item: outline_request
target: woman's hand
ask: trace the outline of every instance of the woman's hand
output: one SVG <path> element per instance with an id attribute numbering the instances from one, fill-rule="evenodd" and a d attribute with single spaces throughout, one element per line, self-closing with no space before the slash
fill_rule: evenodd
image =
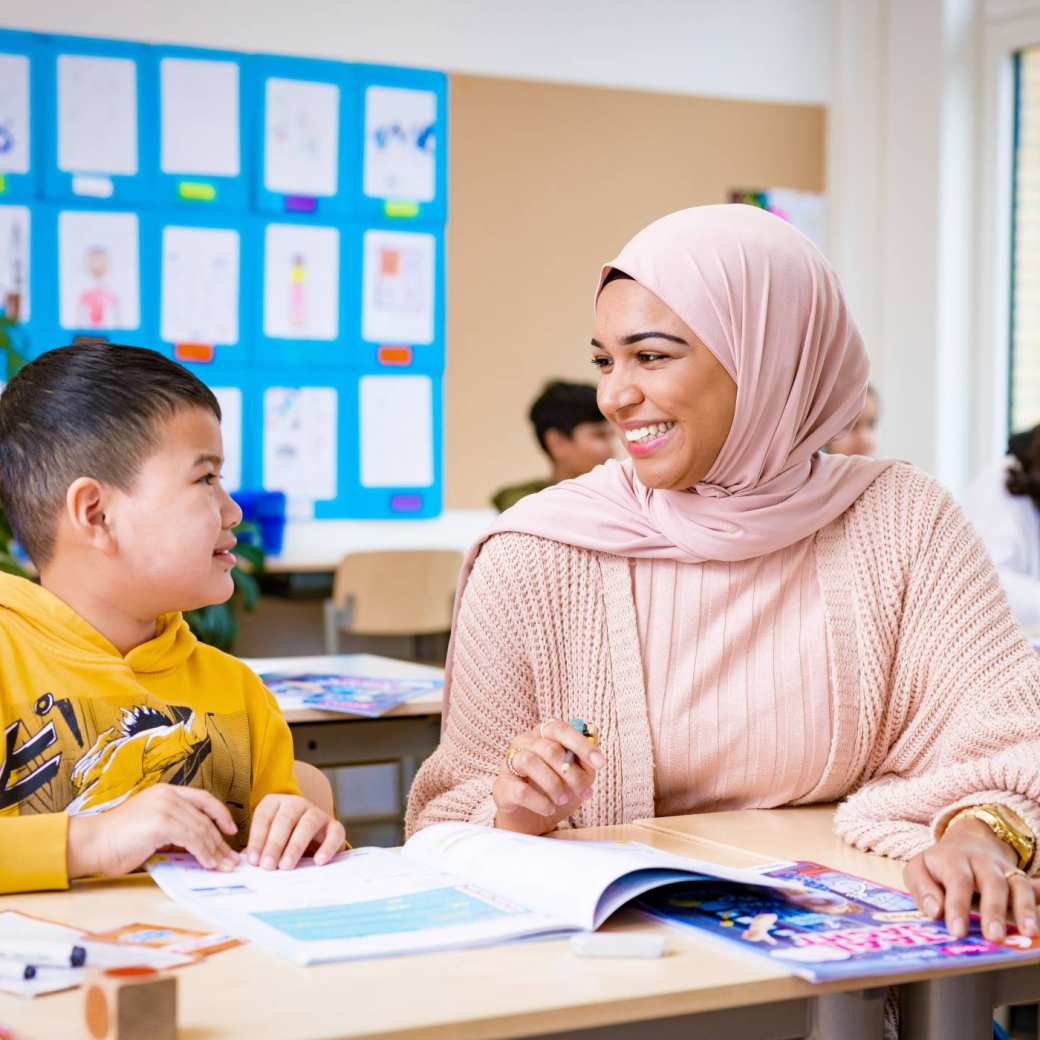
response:
<path id="1" fill-rule="evenodd" d="M 606 763 L 605 757 L 588 739 L 562 720 L 546 720 L 537 727 L 514 738 L 493 788 L 493 795 L 497 810 L 495 825 L 499 828 L 536 835 L 550 832 L 561 821 L 574 813 L 590 795 L 596 772 Z M 573 760 L 568 762 L 567 751 L 573 752 Z"/>
<path id="2" fill-rule="evenodd" d="M 904 870 L 904 882 L 922 912 L 934 919 L 945 916 L 947 928 L 954 936 L 962 937 L 967 934 L 973 896 L 977 892 L 984 936 L 993 942 L 1005 938 L 1009 909 L 1019 931 L 1026 936 L 1037 936 L 1037 884 L 1017 868 L 1017 854 L 981 820 L 966 818 L 951 824 L 937 843 L 910 861 Z"/>

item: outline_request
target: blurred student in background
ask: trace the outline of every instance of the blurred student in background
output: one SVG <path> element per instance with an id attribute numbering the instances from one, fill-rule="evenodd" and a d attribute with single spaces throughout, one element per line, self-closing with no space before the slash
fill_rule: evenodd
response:
<path id="1" fill-rule="evenodd" d="M 879 397 L 876 389 L 872 386 L 868 386 L 865 404 L 858 418 L 850 428 L 831 440 L 826 446 L 826 451 L 833 454 L 871 456 L 876 453 L 876 439 L 875 434 L 879 416 Z"/>
<path id="2" fill-rule="evenodd" d="M 615 438 L 611 427 L 601 413 L 597 403 L 595 385 L 554 381 L 548 384 L 531 406 L 529 417 L 541 447 L 550 460 L 552 470 L 549 477 L 503 488 L 492 497 L 492 503 L 501 513 L 521 499 L 562 481 L 581 476 L 615 455 Z"/>
<path id="3" fill-rule="evenodd" d="M 1028 628 L 1040 627 L 1040 426 L 1011 436 L 1007 455 L 987 466 L 970 486 L 964 510 L 979 532 L 993 560 L 1015 616 L 1022 626 Z"/>

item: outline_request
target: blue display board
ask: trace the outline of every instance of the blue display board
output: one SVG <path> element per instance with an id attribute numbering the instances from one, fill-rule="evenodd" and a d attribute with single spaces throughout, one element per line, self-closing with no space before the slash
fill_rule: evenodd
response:
<path id="1" fill-rule="evenodd" d="M 32 34 L 0 29 L 0 202 L 34 197 L 37 190 L 37 173 L 40 163 L 39 133 L 37 128 L 42 122 L 39 110 L 42 63 L 38 42 Z"/>
<path id="2" fill-rule="evenodd" d="M 102 339 L 154 348 L 184 363 L 215 391 L 223 411 L 228 490 L 267 488 L 286 492 L 291 517 L 387 519 L 437 516 L 442 507 L 442 461 L 447 114 L 446 78 L 440 73 L 305 59 L 0 31 L 0 312 L 13 293 L 21 302 L 20 320 L 32 355 L 82 339 Z M 4 170 L 5 127 L 14 132 Z"/>
<path id="3" fill-rule="evenodd" d="M 353 137 L 354 152 L 352 164 L 351 209 L 367 221 L 394 220 L 406 223 L 411 220 L 441 224 L 447 215 L 447 81 L 444 73 L 374 65 L 356 65 L 355 72 L 358 88 L 355 93 L 357 134 Z"/>
<path id="4" fill-rule="evenodd" d="M 351 102 L 352 74 L 345 64 L 328 61 L 256 55 L 248 65 L 249 89 L 256 114 L 254 196 L 257 208 L 273 214 L 311 217 L 320 220 L 346 212 L 349 153 L 355 107 Z"/>
<path id="5" fill-rule="evenodd" d="M 154 119 L 159 128 L 156 170 L 158 197 L 171 203 L 205 211 L 217 209 L 245 209 L 248 204 L 252 171 L 250 162 L 252 154 L 246 143 L 252 142 L 252 128 L 246 121 L 245 92 L 247 88 L 244 57 L 230 52 L 179 47 L 155 47 L 150 50 L 151 77 L 157 85 Z"/>
<path id="6" fill-rule="evenodd" d="M 147 47 L 142 45 L 62 36 L 46 37 L 41 109 L 44 120 L 44 195 L 58 201 L 76 199 L 93 204 L 123 205 L 148 201 L 155 196 L 156 120 L 141 117 L 155 110 L 155 81 Z"/>
<path id="7" fill-rule="evenodd" d="M 440 373 L 444 368 L 444 252 L 443 229 L 438 225 L 384 222 L 351 228 L 352 268 L 360 274 L 349 283 L 353 298 L 348 309 L 354 323 L 348 330 L 352 345 L 349 355 L 351 366 L 368 370 L 395 369 Z"/>

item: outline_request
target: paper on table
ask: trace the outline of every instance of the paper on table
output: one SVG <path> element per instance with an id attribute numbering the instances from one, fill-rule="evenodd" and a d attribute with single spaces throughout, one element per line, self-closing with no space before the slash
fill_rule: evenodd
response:
<path id="1" fill-rule="evenodd" d="M 176 58 L 163 58 L 160 65 L 161 103 L 161 144 L 160 165 L 163 172 L 229 177 L 239 175 L 240 169 L 239 69 L 235 62 Z"/>
<path id="2" fill-rule="evenodd" d="M 101 967 L 108 968 L 140 965 L 163 969 L 195 963 L 197 956 L 185 952 L 98 940 L 87 933 L 70 926 L 29 916 L 16 911 L 0 911 L 0 945 L 16 945 L 19 940 L 42 940 L 66 942 L 83 946 L 88 953 L 84 969 L 39 967 L 35 979 L 18 981 L 0 977 L 0 990 L 26 997 L 72 988 L 82 983 L 88 970 Z"/>
<path id="3" fill-rule="evenodd" d="M 88 212 L 66 210 L 60 213 L 58 224 L 59 248 L 60 324 L 64 329 L 137 329 L 140 324 L 139 228 L 137 215 L 133 213 Z"/>
<path id="4" fill-rule="evenodd" d="M 431 378 L 426 376 L 363 376 L 359 381 L 359 407 L 361 470 L 361 484 L 366 487 L 429 487 L 434 478 L 433 435 L 433 390 Z"/>
<path id="5" fill-rule="evenodd" d="M 0 313 L 4 313 L 6 296 L 10 293 L 19 293 L 19 321 L 29 321 L 31 308 L 30 291 L 30 209 L 24 206 L 0 206 Z"/>
<path id="6" fill-rule="evenodd" d="M 339 232 L 336 228 L 281 224 L 269 224 L 265 233 L 264 280 L 264 333 L 268 337 L 295 340 L 335 340 L 339 332 L 339 264 L 340 242 Z"/>
<path id="7" fill-rule="evenodd" d="M 240 489 L 241 484 L 242 432 L 242 391 L 236 387 L 211 387 L 222 412 L 221 430 L 224 458 L 222 474 L 222 484 L 228 492 Z"/>
<path id="8" fill-rule="evenodd" d="M 164 226 L 162 238 L 161 335 L 166 342 L 218 345 L 233 345 L 239 342 L 239 234 L 236 230 L 177 226 Z"/>
<path id="9" fill-rule="evenodd" d="M 330 196 L 336 194 L 338 178 L 339 118 L 340 90 L 333 84 L 310 82 L 273 77 L 266 80 L 265 157 L 264 185 L 272 192 L 306 196 Z"/>
<path id="10" fill-rule="evenodd" d="M 428 202 L 435 197 L 436 111 L 436 95 L 428 91 L 372 86 L 365 91 L 365 111 L 364 193 L 371 197 Z"/>
<path id="11" fill-rule="evenodd" d="M 30 148 L 29 143 L 30 121 L 30 78 L 29 61 L 26 56 L 14 54 L 0 54 L 0 173 L 24 174 L 30 171 Z"/>
<path id="12" fill-rule="evenodd" d="M 362 336 L 367 342 L 424 345 L 432 342 L 434 335 L 435 270 L 435 240 L 433 234 L 369 230 L 364 233 Z"/>
<path id="13" fill-rule="evenodd" d="M 308 387 L 300 388 L 270 387 L 264 393 L 264 442 L 263 487 L 284 491 L 290 495 L 321 499 L 335 498 L 337 479 L 337 392 L 331 387 Z"/>
<path id="14" fill-rule="evenodd" d="M 130 59 L 61 54 L 57 60 L 58 119 L 58 166 L 63 172 L 132 175 L 138 170 L 136 63 Z"/>

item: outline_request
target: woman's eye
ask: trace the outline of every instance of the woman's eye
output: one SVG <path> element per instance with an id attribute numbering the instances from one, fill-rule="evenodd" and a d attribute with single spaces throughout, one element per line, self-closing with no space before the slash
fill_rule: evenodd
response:
<path id="1" fill-rule="evenodd" d="M 642 362 L 646 362 L 648 363 L 663 360 L 666 356 L 658 353 L 642 352 L 638 355 L 638 359 Z"/>
<path id="2" fill-rule="evenodd" d="M 598 368 L 604 368 L 609 366 L 611 362 L 610 358 L 602 357 L 596 357 L 591 360 L 592 365 Z"/>

